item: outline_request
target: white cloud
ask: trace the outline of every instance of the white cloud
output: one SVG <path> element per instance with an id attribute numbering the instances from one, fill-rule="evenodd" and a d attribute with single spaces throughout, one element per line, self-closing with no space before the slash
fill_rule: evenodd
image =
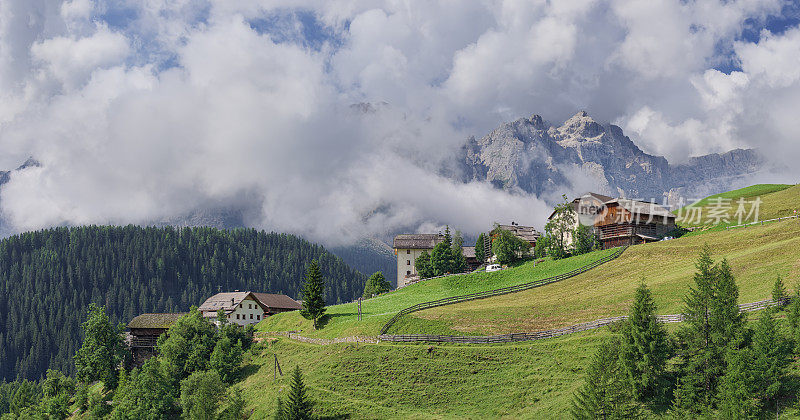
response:
<path id="1" fill-rule="evenodd" d="M 60 224 L 146 222 L 174 217 L 203 207 L 243 207 L 250 225 L 303 234 L 311 239 L 334 243 L 369 235 L 384 235 L 399 229 L 425 229 L 447 223 L 470 233 L 488 228 L 494 220 L 541 224 L 547 206 L 537 198 L 505 193 L 480 183 L 458 184 L 436 174 L 469 134 L 481 136 L 502 122 L 537 112 L 555 123 L 583 108 L 600 120 L 618 122 L 643 150 L 680 162 L 690 156 L 744 146 L 767 146 L 783 158 L 798 157 L 795 109 L 800 96 L 799 56 L 800 28 L 778 35 L 765 33 L 757 43 L 735 42 L 746 19 L 758 20 L 778 9 L 779 1 L 696 2 L 587 0 L 576 2 L 518 1 L 442 2 L 362 1 L 125 1 L 112 4 L 82 0 L 63 2 L 12 0 L 0 3 L 0 138 L 6 168 L 32 154 L 45 164 L 17 174 L 0 191 L 0 210 L 16 231 Z M 307 30 L 291 12 L 297 8 L 311 14 L 336 38 L 310 48 L 297 40 Z M 743 71 L 726 74 L 711 68 L 733 52 Z M 361 101 L 375 104 L 372 110 L 363 114 L 350 106 Z M 271 32 L 250 23 L 279 21 Z M 99 16 L 117 16 L 106 23 Z"/>

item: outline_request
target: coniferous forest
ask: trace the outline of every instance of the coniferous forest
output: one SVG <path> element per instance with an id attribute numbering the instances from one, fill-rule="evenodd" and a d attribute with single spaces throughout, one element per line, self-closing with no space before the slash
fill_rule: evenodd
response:
<path id="1" fill-rule="evenodd" d="M 125 323 L 141 312 L 185 312 L 193 305 L 199 306 L 206 298 L 219 291 L 247 290 L 272 293 L 284 293 L 299 300 L 306 268 L 311 259 L 318 259 L 325 282 L 325 299 L 328 304 L 351 301 L 363 293 L 366 277 L 320 246 L 291 235 L 244 229 L 227 231 L 210 228 L 130 227 L 97 226 L 50 229 L 16 235 L 0 241 L 0 380 L 39 379 L 49 367 L 70 374 L 75 370 L 72 357 L 80 345 L 80 327 L 90 302 L 105 305 L 113 323 Z"/>

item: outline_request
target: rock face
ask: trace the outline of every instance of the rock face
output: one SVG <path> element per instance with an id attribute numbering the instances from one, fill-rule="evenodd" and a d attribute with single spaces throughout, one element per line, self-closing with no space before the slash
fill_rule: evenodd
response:
<path id="1" fill-rule="evenodd" d="M 564 192 L 580 193 L 590 190 L 611 195 L 669 203 L 679 196 L 696 195 L 700 197 L 726 190 L 737 181 L 764 168 L 766 161 L 754 150 L 737 149 L 723 154 L 714 154 L 693 158 L 686 164 L 670 165 L 664 157 L 649 155 L 637 147 L 618 126 L 598 123 L 585 112 L 580 112 L 557 127 L 546 123 L 538 114 L 504 124 L 479 140 L 473 137 L 468 139 L 459 158 L 459 177 L 461 181 L 489 181 L 498 188 L 544 197 L 557 196 Z"/>

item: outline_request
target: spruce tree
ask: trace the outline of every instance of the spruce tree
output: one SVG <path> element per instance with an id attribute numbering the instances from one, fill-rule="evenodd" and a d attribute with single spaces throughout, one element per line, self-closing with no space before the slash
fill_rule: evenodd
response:
<path id="1" fill-rule="evenodd" d="M 729 347 L 726 356 L 726 368 L 725 373 L 720 382 L 719 391 L 719 408 L 721 417 L 726 419 L 747 418 L 754 418 L 758 413 L 758 399 L 756 398 L 755 381 L 753 377 L 754 370 L 751 364 L 753 357 L 753 352 L 751 348 L 742 346 L 740 337 L 735 344 Z"/>
<path id="2" fill-rule="evenodd" d="M 296 366 L 292 373 L 292 381 L 290 390 L 285 404 L 283 404 L 283 418 L 287 420 L 306 420 L 312 418 L 312 410 L 313 404 L 307 395 L 301 372 L 299 366 Z"/>
<path id="3" fill-rule="evenodd" d="M 312 260 L 308 267 L 305 284 L 302 292 L 303 296 L 302 308 L 300 313 L 304 318 L 312 320 L 314 328 L 318 329 L 318 322 L 325 312 L 325 303 L 323 294 L 325 285 L 319 266 L 316 260 Z"/>
<path id="4" fill-rule="evenodd" d="M 744 320 L 737 307 L 738 291 L 729 266 L 725 260 L 719 265 L 714 265 L 709 247 L 705 246 L 701 252 L 696 266 L 697 270 L 694 276 L 695 286 L 691 288 L 685 300 L 684 321 L 678 332 L 679 351 L 683 361 L 682 372 L 675 395 L 675 405 L 678 410 L 690 413 L 708 413 L 713 407 L 719 379 L 725 371 L 724 352 L 740 331 Z"/>
<path id="5" fill-rule="evenodd" d="M 789 343 L 781 333 L 774 317 L 772 309 L 767 309 L 762 313 L 753 333 L 752 350 L 752 357 L 749 361 L 753 369 L 755 384 L 755 395 L 767 404 L 774 401 L 780 390 L 789 363 L 790 347 Z"/>
<path id="6" fill-rule="evenodd" d="M 784 301 L 788 296 L 784 285 L 780 276 L 778 276 L 774 284 L 772 292 L 772 298 L 773 302 L 779 303 L 779 308 L 784 302 Z"/>
<path id="7" fill-rule="evenodd" d="M 571 403 L 570 413 L 574 419 L 627 419 L 639 417 L 641 413 L 625 380 L 620 361 L 620 345 L 617 341 L 613 340 L 603 344 L 593 356 L 590 364 L 587 368 L 583 386 L 576 392 Z"/>
<path id="8" fill-rule="evenodd" d="M 450 243 L 445 242 L 441 242 L 435 245 L 430 255 L 430 262 L 433 276 L 440 276 L 448 273 L 452 273 L 453 260 L 453 256 Z"/>
<path id="9" fill-rule="evenodd" d="M 651 293 L 643 280 L 636 291 L 634 303 L 630 310 L 629 318 L 623 326 L 621 338 L 621 353 L 620 358 L 624 374 L 628 383 L 636 397 L 643 400 L 655 396 L 662 380 L 666 363 L 670 352 L 669 348 L 668 335 L 664 327 L 656 320 L 656 306 L 652 298 Z"/>
<path id="10" fill-rule="evenodd" d="M 786 315 L 792 340 L 794 343 L 794 350 L 795 354 L 800 354 L 800 284 L 795 286 L 795 291 L 786 310 Z"/>
<path id="11" fill-rule="evenodd" d="M 484 247 L 485 243 L 485 235 L 482 231 L 478 237 L 475 244 L 475 252 L 476 258 L 479 263 L 482 263 L 486 261 L 486 257 Z"/>
<path id="12" fill-rule="evenodd" d="M 715 280 L 713 284 L 713 291 L 711 316 L 712 332 L 712 341 L 720 359 L 723 359 L 725 350 L 734 340 L 741 331 L 744 325 L 745 319 L 738 306 L 738 289 L 731 268 L 725 258 L 717 267 Z M 722 368 L 717 373 L 721 375 Z"/>
<path id="13" fill-rule="evenodd" d="M 431 256 L 427 251 L 423 251 L 415 260 L 415 268 L 417 273 L 419 277 L 423 279 L 427 278 L 434 277 L 434 273 L 431 262 Z"/>

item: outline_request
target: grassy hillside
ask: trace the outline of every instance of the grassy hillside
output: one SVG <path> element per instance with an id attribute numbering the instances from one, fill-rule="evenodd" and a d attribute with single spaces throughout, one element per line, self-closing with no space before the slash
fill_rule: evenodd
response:
<path id="1" fill-rule="evenodd" d="M 604 337 L 611 336 L 606 329 L 554 339 L 510 345 L 399 345 L 389 344 L 367 345 L 345 344 L 321 346 L 298 343 L 283 338 L 266 345 L 244 364 L 252 374 L 240 384 L 249 407 L 255 409 L 253 419 L 271 418 L 278 394 L 286 396 L 290 382 L 288 374 L 297 364 L 302 369 L 311 397 L 318 404 L 320 416 L 350 416 L 354 418 L 400 418 L 421 419 L 444 418 L 564 418 L 572 394 L 582 381 L 584 365 Z M 275 355 L 281 365 L 285 376 L 273 378 Z"/>
<path id="2" fill-rule="evenodd" d="M 353 303 L 331 306 L 327 310 L 327 317 L 321 330 L 314 331 L 311 322 L 303 318 L 296 312 L 282 313 L 268 318 L 257 326 L 259 331 L 302 331 L 305 336 L 326 338 L 359 335 L 377 335 L 382 325 L 402 309 L 422 302 L 509 286 L 546 278 L 570 271 L 611 254 L 614 250 L 605 250 L 557 261 L 545 261 L 536 265 L 530 262 L 515 268 L 491 273 L 478 273 L 434 279 L 418 283 L 390 293 L 362 302 L 362 321 L 357 321 L 357 304 Z"/>
<path id="3" fill-rule="evenodd" d="M 759 210 L 759 220 L 764 220 L 792 215 L 795 209 L 800 211 L 800 185 L 778 184 L 758 184 L 744 188 L 710 196 L 674 212 L 680 216 L 678 224 L 689 227 L 711 225 L 714 219 L 709 219 L 711 209 L 716 206 L 718 199 L 728 200 L 729 206 L 726 213 L 729 221 L 720 225 L 726 226 L 739 224 L 737 212 L 739 206 L 738 201 L 741 197 L 745 199 L 744 209 L 749 213 L 753 201 L 758 197 L 762 200 Z M 698 222 L 696 210 L 701 213 Z M 744 224 L 755 220 L 743 220 Z"/>
<path id="4" fill-rule="evenodd" d="M 683 304 L 682 300 L 693 281 L 694 263 L 704 244 L 711 246 L 716 260 L 727 258 L 737 279 L 741 303 L 768 299 L 774 279 L 780 274 L 787 285 L 794 287 L 800 280 L 800 220 L 791 219 L 759 226 L 717 232 L 631 247 L 617 259 L 581 275 L 547 286 L 522 292 L 425 310 L 408 315 L 392 332 L 479 334 L 494 334 L 543 330 L 625 313 L 632 300 L 638 281 L 644 278 L 649 285 L 661 313 L 680 313 Z"/>

